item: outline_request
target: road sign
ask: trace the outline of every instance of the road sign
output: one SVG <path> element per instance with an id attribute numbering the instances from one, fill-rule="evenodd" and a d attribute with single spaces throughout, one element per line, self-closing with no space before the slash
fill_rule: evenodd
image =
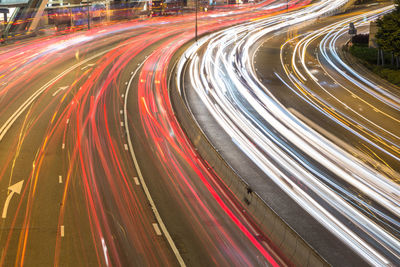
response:
<path id="1" fill-rule="evenodd" d="M 357 30 L 354 25 L 355 24 L 351 22 L 349 25 L 349 32 L 347 32 L 351 35 L 355 35 L 357 34 Z"/>

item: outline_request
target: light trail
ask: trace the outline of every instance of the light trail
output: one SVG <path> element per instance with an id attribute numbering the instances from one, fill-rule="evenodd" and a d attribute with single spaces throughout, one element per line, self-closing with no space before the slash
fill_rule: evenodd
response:
<path id="1" fill-rule="evenodd" d="M 85 265 L 121 265 L 128 264 L 166 266 L 175 264 L 173 256 L 153 228 L 155 219 L 141 188 L 133 186 L 132 178 L 138 174 L 131 162 L 121 113 L 128 81 L 123 79 L 131 62 L 142 62 L 141 53 L 151 54 L 140 72 L 139 86 L 131 89 L 139 89 L 138 114 L 125 114 L 125 126 L 128 122 L 134 138 L 144 138 L 135 142 L 142 143 L 146 150 L 155 150 L 153 158 L 165 186 L 164 197 L 173 199 L 192 231 L 188 233 L 207 252 L 204 260 L 225 265 L 253 265 L 257 264 L 286 265 L 285 260 L 260 230 L 235 197 L 211 170 L 209 164 L 200 160 L 175 120 L 168 98 L 167 73 L 172 54 L 193 38 L 192 25 L 188 20 L 192 15 L 158 18 L 143 22 L 135 21 L 62 36 L 44 38 L 8 47 L 0 52 L 0 126 L 0 147 L 18 147 L 18 151 L 3 149 L 0 156 L 6 158 L 0 170 L 0 182 L 10 181 L 18 174 L 28 178 L 15 212 L 2 224 L 9 230 L 0 232 L 0 242 L 3 248 L 0 265 L 30 263 L 36 256 L 32 248 L 49 251 L 49 257 L 44 260 L 50 264 L 61 265 L 70 257 L 76 257 Z M 259 8 L 274 2 L 268 1 L 227 12 L 216 11 L 200 16 L 199 33 L 205 33 L 277 12 L 281 7 Z M 33 225 L 39 228 L 50 220 L 52 232 L 44 238 L 31 229 Z M 141 118 L 147 139 L 138 134 Z M 307 2 L 290 1 L 291 7 L 300 7 Z M 132 118 L 140 118 L 137 126 L 132 122 Z M 23 118 L 24 122 L 21 130 L 19 123 Z M 9 175 L 10 165 L 14 171 Z"/>
<path id="2" fill-rule="evenodd" d="M 261 43 L 261 38 L 267 35 L 272 36 L 287 26 L 316 19 L 331 10 L 338 8 L 342 2 L 318 2 L 306 9 L 233 27 L 203 38 L 196 44 L 189 48 L 179 63 L 177 73 L 183 73 L 186 66 L 193 87 L 206 107 L 237 146 L 295 201 L 347 245 L 372 265 L 390 265 L 392 260 L 399 261 L 400 243 L 396 232 L 399 228 L 400 206 L 400 190 L 399 185 L 390 180 L 383 174 L 373 169 L 339 147 L 305 124 L 281 104 L 268 89 L 259 81 L 254 68 L 254 55 Z M 315 99 L 318 105 L 324 104 L 324 113 L 332 114 L 336 112 L 336 108 L 327 106 L 324 100 L 316 96 L 309 87 L 310 82 L 318 83 L 318 79 L 305 67 L 306 63 L 304 51 L 313 40 L 327 29 L 308 34 L 296 44 L 289 62 L 284 61 L 281 53 L 282 65 L 291 84 L 277 74 L 281 81 L 299 95 L 304 95 L 305 99 Z M 372 210 L 386 221 L 372 220 L 359 209 Z M 371 13 L 372 17 L 391 9 L 389 7 Z M 376 90 L 374 94 L 384 94 L 385 100 L 388 104 L 388 93 Z M 357 195 L 365 196 L 372 201 L 372 205 Z M 177 82 L 180 86 L 183 77 L 178 75 Z M 291 65 L 292 71 L 288 71 L 287 65 Z M 344 25 L 351 20 L 346 20 L 340 24 Z M 351 221 L 352 225 L 346 225 L 346 221 Z M 390 260 L 385 256 L 390 254 Z M 359 234 L 360 229 L 364 234 Z M 281 49 L 285 48 L 289 41 Z"/>

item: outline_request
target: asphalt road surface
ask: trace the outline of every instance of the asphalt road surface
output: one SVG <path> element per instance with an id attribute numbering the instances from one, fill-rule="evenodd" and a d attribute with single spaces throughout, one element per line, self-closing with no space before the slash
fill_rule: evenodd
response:
<path id="1" fill-rule="evenodd" d="M 339 47 L 347 37 L 342 34 L 335 39 L 337 31 L 346 32 L 349 21 L 365 21 L 389 9 L 384 9 L 367 14 L 365 9 L 348 15 L 340 15 L 331 19 L 322 19 L 318 9 L 301 15 L 302 10 L 268 20 L 261 20 L 227 29 L 200 40 L 200 44 L 187 58 L 184 92 L 196 118 L 213 143 L 228 161 L 270 205 L 325 258 L 334 265 L 364 265 L 365 261 L 371 264 L 398 264 L 398 190 L 396 166 L 396 158 L 380 157 L 374 144 L 388 136 L 396 136 L 393 118 L 398 117 L 395 105 L 386 94 L 379 92 L 385 96 L 384 103 L 357 118 L 353 111 L 379 101 L 366 89 L 360 92 L 360 86 L 341 83 L 344 74 L 331 65 L 328 70 L 329 57 L 323 60 L 322 55 L 335 53 L 330 40 L 336 40 Z M 343 112 L 356 123 L 350 125 L 366 135 L 355 132 L 345 133 L 337 111 L 339 104 Z M 396 140 L 389 140 L 395 144 L 388 149 L 393 154 L 397 148 Z M 376 129 L 386 133 L 384 138 L 376 137 Z M 368 125 L 362 123 L 373 113 Z M 370 128 L 371 120 L 379 127 Z M 333 37 L 323 39 L 329 32 Z M 208 111 L 213 118 L 203 115 Z M 366 129 L 375 133 L 367 135 Z M 379 112 L 384 104 L 385 112 Z M 348 94 L 352 89 L 356 93 Z M 335 102 L 336 106 L 327 105 Z M 314 108 L 318 104 L 323 107 Z M 368 96 L 366 101 L 359 103 Z"/>
<path id="2" fill-rule="evenodd" d="M 0 238 L 0 265 L 45 266 L 49 265 L 160 266 L 264 265 L 286 265 L 285 259 L 259 230 L 232 193 L 223 186 L 215 173 L 197 157 L 195 150 L 188 142 L 174 117 L 168 97 L 167 70 L 175 52 L 193 37 L 192 15 L 155 19 L 144 21 L 134 21 L 61 36 L 53 36 L 3 47 L 0 52 L 0 163 L 0 201 L 2 212 Z M 265 8 L 268 2 L 259 6 L 251 5 L 224 12 L 217 11 L 200 15 L 199 34 L 270 14 L 280 8 Z"/>

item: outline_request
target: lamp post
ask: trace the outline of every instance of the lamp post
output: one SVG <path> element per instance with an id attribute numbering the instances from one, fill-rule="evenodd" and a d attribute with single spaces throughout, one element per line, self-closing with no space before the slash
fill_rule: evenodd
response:
<path id="1" fill-rule="evenodd" d="M 196 1 L 195 8 L 195 39 L 197 43 L 198 37 L 198 27 L 197 23 L 198 19 L 197 14 L 198 16 L 197 12 L 198 14 L 198 0 L 194 0 Z"/>
<path id="2" fill-rule="evenodd" d="M 91 3 L 89 2 L 87 3 L 88 7 L 88 30 L 90 30 L 90 19 L 91 21 L 90 16 L 90 9 Z"/>
<path id="3" fill-rule="evenodd" d="M 86 4 L 87 10 L 87 14 L 88 26 L 88 30 L 90 30 L 90 11 L 91 1 L 89 0 L 85 1 L 81 1 Z"/>

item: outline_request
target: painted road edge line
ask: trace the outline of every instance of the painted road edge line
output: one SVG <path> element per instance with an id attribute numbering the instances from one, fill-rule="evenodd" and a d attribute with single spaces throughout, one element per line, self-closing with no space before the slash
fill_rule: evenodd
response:
<path id="1" fill-rule="evenodd" d="M 146 60 L 144 60 L 137 68 L 134 73 L 131 77 L 127 86 L 125 94 L 124 103 L 124 112 L 125 128 L 127 135 L 128 144 L 130 149 L 130 153 L 134 162 L 135 167 L 138 173 L 138 176 L 141 183 L 143 189 L 158 223 L 165 237 L 177 259 L 181 267 L 186 266 L 186 265 L 180 253 L 170 235 L 158 211 L 152 198 L 145 182 L 139 166 L 137 160 L 130 137 L 127 115 L 127 101 L 132 81 L 141 67 L 142 67 Z"/>
<path id="2" fill-rule="evenodd" d="M 15 122 L 28 107 L 49 87 L 54 83 L 75 69 L 87 63 L 87 62 L 105 54 L 110 51 L 130 44 L 130 42 L 128 42 L 106 50 L 96 54 L 78 63 L 71 66 L 45 84 L 36 91 L 29 97 L 25 101 L 8 119 L 0 128 L 0 143 L 8 131 Z"/>

